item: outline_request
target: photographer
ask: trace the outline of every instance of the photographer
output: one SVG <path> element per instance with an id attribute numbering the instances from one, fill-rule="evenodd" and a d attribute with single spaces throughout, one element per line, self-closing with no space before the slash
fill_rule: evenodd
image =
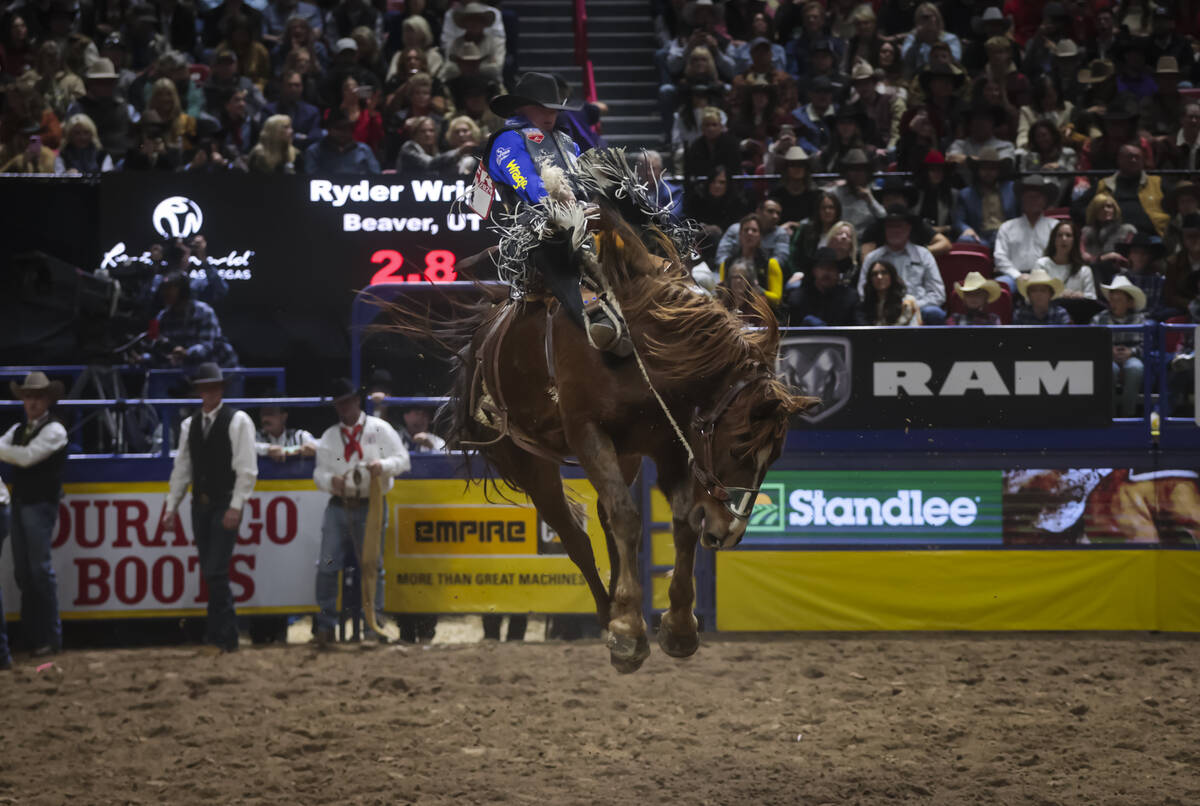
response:
<path id="1" fill-rule="evenodd" d="M 185 272 L 175 271 L 165 276 L 160 285 L 164 307 L 156 317 L 159 338 L 150 354 L 143 358 L 151 364 L 169 367 L 193 367 L 206 362 L 212 362 L 223 368 L 236 368 L 239 364 L 237 354 L 223 335 L 216 314 L 208 304 L 192 298 L 190 279 Z"/>
<path id="2" fill-rule="evenodd" d="M 40 133 L 42 129 L 38 123 L 31 123 L 13 135 L 9 142 L 0 148 L 0 173 L 10 173 L 31 174 L 35 173 L 54 174 L 55 152 L 42 144 Z"/>

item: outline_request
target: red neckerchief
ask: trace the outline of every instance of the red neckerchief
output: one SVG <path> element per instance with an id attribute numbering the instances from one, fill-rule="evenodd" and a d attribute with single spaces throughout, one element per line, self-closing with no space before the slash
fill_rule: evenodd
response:
<path id="1" fill-rule="evenodd" d="M 341 434 L 344 445 L 344 457 L 345 461 L 350 462 L 353 453 L 357 452 L 359 459 L 363 459 L 363 453 L 361 445 L 359 441 L 363 430 L 363 424 L 359 422 L 352 430 L 345 427 L 341 427 Z"/>

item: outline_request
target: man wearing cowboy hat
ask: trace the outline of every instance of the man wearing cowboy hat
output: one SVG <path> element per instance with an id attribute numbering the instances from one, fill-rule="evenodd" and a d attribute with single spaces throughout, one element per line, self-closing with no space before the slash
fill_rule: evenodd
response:
<path id="1" fill-rule="evenodd" d="M 861 239 L 865 234 L 867 227 L 875 220 L 884 216 L 886 211 L 873 195 L 870 182 L 874 171 L 869 159 L 862 149 L 851 149 L 842 160 L 841 168 L 845 181 L 834 189 L 833 193 L 842 205 L 842 218 L 855 226 L 857 236 Z"/>
<path id="2" fill-rule="evenodd" d="M 496 114 L 506 119 L 504 126 L 490 137 L 486 150 L 486 165 L 504 203 L 511 208 L 520 203 L 535 205 L 550 195 L 540 173 L 547 165 L 559 168 L 568 176 L 573 172 L 580 150 L 568 134 L 557 126 L 559 112 L 573 108 L 561 94 L 559 82 L 552 75 L 528 71 L 519 80 L 512 93 L 493 98 L 490 105 Z M 627 355 L 628 340 L 619 324 L 612 321 L 592 300 L 585 306 L 580 287 L 581 273 L 578 256 L 572 246 L 574 233 L 568 232 L 542 241 L 532 254 L 530 262 L 539 272 L 543 281 L 575 322 L 588 331 L 591 340 L 599 349 Z M 569 199 L 557 201 L 574 202 L 573 194 L 568 190 Z"/>
<path id="3" fill-rule="evenodd" d="M 977 156 L 985 149 L 993 149 L 1001 160 L 1013 160 L 1015 153 L 1015 145 L 1010 141 L 1000 139 L 995 136 L 995 129 L 1007 122 L 1007 114 L 1003 107 L 980 102 L 971 107 L 966 117 L 966 137 L 954 140 L 946 153 L 946 162 L 959 164 L 963 177 L 967 179 L 965 163 L 969 157 Z"/>
<path id="4" fill-rule="evenodd" d="M 1155 72 L 1156 88 L 1153 94 L 1141 101 L 1140 118 L 1144 129 L 1153 137 L 1165 140 L 1177 130 L 1182 115 L 1183 103 L 1178 87 L 1181 74 L 1177 60 L 1172 56 L 1163 56 L 1157 60 Z"/>
<path id="5" fill-rule="evenodd" d="M 1114 387 L 1120 390 L 1113 398 L 1114 416 L 1135 416 L 1137 405 L 1143 391 L 1144 364 L 1141 359 L 1142 351 L 1142 334 L 1138 331 L 1115 331 L 1111 332 L 1112 342 L 1112 366 Z M 1098 312 L 1092 319 L 1092 324 L 1104 326 L 1141 324 L 1145 322 L 1144 310 L 1147 302 L 1145 293 L 1126 276 L 1118 274 L 1109 285 L 1101 285 L 1101 292 L 1108 301 L 1110 308 Z"/>
<path id="6" fill-rule="evenodd" d="M 894 94 L 885 94 L 878 91 L 879 77 L 874 69 L 866 62 L 860 61 L 853 66 L 850 77 L 853 89 L 848 103 L 861 105 L 873 124 L 878 137 L 883 143 L 885 149 L 890 152 L 894 151 L 899 139 L 900 123 L 905 110 L 905 101 Z"/>
<path id="7" fill-rule="evenodd" d="M 320 611 L 317 617 L 317 643 L 322 646 L 332 643 L 339 616 L 337 609 L 338 588 L 337 577 L 342 568 L 347 542 L 352 541 L 357 554 L 362 556 L 372 478 L 381 477 L 384 495 L 393 487 L 393 478 L 410 470 L 409 454 L 396 431 L 386 420 L 363 413 L 359 388 L 346 378 L 335 380 L 331 396 L 339 422 L 325 430 L 318 442 L 314 480 L 317 487 L 330 495 L 322 522 L 320 554 L 317 561 L 316 598 Z M 382 611 L 384 596 L 384 573 L 381 563 L 375 601 L 376 611 Z M 380 528 L 386 530 L 386 506 Z"/>
<path id="8" fill-rule="evenodd" d="M 884 243 L 866 256 L 859 274 L 857 288 L 860 298 L 865 298 L 865 291 L 870 269 L 877 261 L 883 260 L 893 265 L 898 275 L 920 308 L 922 322 L 929 325 L 940 325 L 945 323 L 945 312 L 942 307 L 946 300 L 945 286 L 935 259 L 928 249 L 911 242 L 912 229 L 917 219 L 904 204 L 896 204 L 888 208 L 884 216 Z"/>
<path id="9" fill-rule="evenodd" d="M 14 575 L 21 597 L 21 620 L 36 658 L 61 650 L 62 634 L 58 608 L 56 577 L 51 558 L 51 545 L 55 535 L 63 471 L 66 463 L 68 434 L 62 423 L 50 414 L 50 408 L 65 392 L 60 381 L 50 381 L 44 373 L 35 371 L 28 374 L 21 385 L 9 382 L 13 395 L 22 400 L 27 421 L 10 428 L 0 439 L 0 461 L 12 465 L 12 543 Z"/>
<path id="10" fill-rule="evenodd" d="M 962 190 L 958 191 L 959 201 L 955 214 L 954 227 L 960 233 L 959 240 L 994 245 L 1002 224 L 1017 215 L 1020 210 L 1013 187 L 1013 182 L 1000 176 L 1007 174 L 1012 164 L 1002 160 L 995 149 L 984 149 L 976 156 L 967 158 L 967 167 L 970 180 Z"/>
<path id="11" fill-rule="evenodd" d="M 122 155 L 128 151 L 131 143 L 131 132 L 135 115 L 130 105 L 117 96 L 119 76 L 112 61 L 105 58 L 99 58 L 89 67 L 85 75 L 86 94 L 73 101 L 67 109 L 67 118 L 79 114 L 85 114 L 93 120 L 105 150 L 111 154 Z"/>
<path id="12" fill-rule="evenodd" d="M 1016 189 L 1022 214 L 1005 222 L 997 232 L 993 257 L 998 280 L 1006 285 L 1012 291 L 1017 278 L 1033 270 L 1039 258 L 1044 255 L 1052 232 L 1057 221 L 1044 216 L 1045 210 L 1054 204 L 1060 191 L 1057 184 L 1039 175 L 1030 175 L 1023 178 Z"/>
<path id="13" fill-rule="evenodd" d="M 224 406 L 225 379 L 217 363 L 200 364 L 192 381 L 193 389 L 202 401 L 200 412 L 184 420 L 181 426 L 179 444 L 170 479 L 168 496 L 161 520 L 165 528 L 176 528 L 178 509 L 190 485 L 192 493 L 191 525 L 202 574 L 208 589 L 208 599 L 205 642 L 228 652 L 237 650 L 238 638 L 233 596 L 229 580 L 229 566 L 244 505 L 252 493 L 258 474 L 254 425 L 247 413 Z"/>
<path id="14" fill-rule="evenodd" d="M 501 16 L 496 10 L 480 2 L 470 2 L 449 12 L 446 15 L 461 32 L 450 38 L 443 52 L 451 54 L 458 52 L 461 44 L 469 42 L 477 46 L 480 52 L 480 73 L 491 79 L 499 80 L 503 72 L 506 53 L 506 40 L 503 35 L 497 36 L 492 30 Z"/>

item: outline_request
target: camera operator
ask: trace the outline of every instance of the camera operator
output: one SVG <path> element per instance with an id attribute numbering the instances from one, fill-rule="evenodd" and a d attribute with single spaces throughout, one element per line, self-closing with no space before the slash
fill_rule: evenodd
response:
<path id="1" fill-rule="evenodd" d="M 160 287 L 164 308 L 157 314 L 158 340 L 144 360 L 156 366 L 171 367 L 193 367 L 206 362 L 212 362 L 223 368 L 236 368 L 239 364 L 237 354 L 223 335 L 216 315 L 211 306 L 193 298 L 190 278 L 185 272 L 175 271 L 164 276 Z"/>
<path id="2" fill-rule="evenodd" d="M 167 276 L 177 272 L 186 274 L 189 278 L 191 297 L 209 305 L 217 305 L 228 293 L 228 285 L 207 257 L 207 242 L 203 235 L 197 234 L 189 243 L 175 237 L 163 250 L 163 269 L 150 280 L 149 293 L 151 300 L 158 299 L 157 294 Z M 202 269 L 203 275 L 195 276 L 193 271 L 198 268 Z"/>

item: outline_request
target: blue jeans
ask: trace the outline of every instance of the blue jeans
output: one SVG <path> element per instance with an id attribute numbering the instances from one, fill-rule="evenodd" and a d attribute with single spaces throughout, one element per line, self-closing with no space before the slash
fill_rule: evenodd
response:
<path id="1" fill-rule="evenodd" d="M 322 629 L 333 629 L 338 625 L 339 617 L 337 608 L 338 588 L 338 573 L 343 570 L 343 560 L 349 541 L 353 538 L 356 556 L 362 556 L 368 506 L 364 504 L 357 506 L 344 506 L 331 500 L 325 511 L 322 525 L 320 554 L 317 563 L 316 588 L 316 600 L 320 610 L 317 619 L 318 627 Z M 381 614 L 383 608 L 385 575 L 381 556 L 379 567 L 375 601 L 376 614 Z M 381 532 L 386 532 L 387 510 L 385 505 Z"/>
<path id="2" fill-rule="evenodd" d="M 920 308 L 922 323 L 925 325 L 944 325 L 946 321 L 946 313 L 941 307 L 932 305 L 927 305 Z"/>
<path id="3" fill-rule="evenodd" d="M 1143 395 L 1144 364 L 1139 358 L 1129 357 L 1123 365 L 1113 362 L 1112 366 L 1115 398 L 1114 402 L 1116 417 L 1131 417 L 1136 416 L 1136 409 L 1138 401 Z"/>
<path id="4" fill-rule="evenodd" d="M 193 498 L 192 515 L 192 525 L 202 575 L 207 585 L 208 597 L 205 642 L 229 650 L 237 649 L 238 639 L 234 601 L 229 579 L 229 568 L 236 539 L 236 530 L 226 530 L 221 522 L 228 507 L 224 505 L 203 507 Z"/>
<path id="5" fill-rule="evenodd" d="M 2 589 L 0 589 L 0 663 L 10 658 L 9 646 L 7 639 L 6 623 L 4 618 Z M 9 505 L 0 503 L 0 552 L 2 552 L 3 544 L 8 534 L 9 528 Z"/>
<path id="6" fill-rule="evenodd" d="M 21 593 L 21 617 L 28 640 L 34 648 L 49 646 L 58 650 L 62 644 L 62 632 L 58 606 L 56 575 L 52 564 L 51 547 L 57 522 L 58 501 L 25 504 L 13 502 L 11 529 L 15 580 Z"/>

